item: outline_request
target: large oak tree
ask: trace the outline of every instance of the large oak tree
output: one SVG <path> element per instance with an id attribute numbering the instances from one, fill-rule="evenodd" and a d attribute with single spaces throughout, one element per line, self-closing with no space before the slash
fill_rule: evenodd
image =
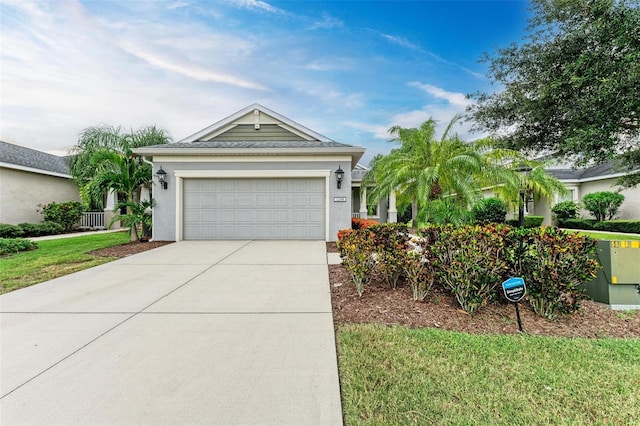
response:
<path id="1" fill-rule="evenodd" d="M 494 93 L 477 93 L 470 96 L 477 101 L 470 109 L 479 130 L 487 131 L 505 147 L 519 150 L 529 154 L 552 154 L 560 158 L 573 160 L 577 166 L 617 159 L 623 170 L 632 170 L 640 165 L 640 0 L 531 0 L 533 13 L 525 42 L 502 48 L 484 58 L 489 64 L 489 77 L 501 90 Z M 640 172 L 627 177 L 624 183 L 628 186 L 640 183 Z"/>

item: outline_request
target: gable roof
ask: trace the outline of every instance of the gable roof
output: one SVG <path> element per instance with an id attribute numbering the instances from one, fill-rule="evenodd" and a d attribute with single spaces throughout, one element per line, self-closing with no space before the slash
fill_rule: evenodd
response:
<path id="1" fill-rule="evenodd" d="M 167 144 L 142 147 L 134 149 L 135 154 L 151 156 L 174 155 L 325 155 L 339 154 L 351 156 L 353 168 L 366 149 L 337 142 L 275 112 L 259 104 L 255 103 L 177 142 Z"/>
<path id="2" fill-rule="evenodd" d="M 585 182 L 605 179 L 616 178 L 628 174 L 629 172 L 617 170 L 615 162 L 610 161 L 604 163 L 592 166 L 585 169 L 561 168 L 551 168 L 547 169 L 548 173 L 553 176 L 562 181 Z"/>
<path id="3" fill-rule="evenodd" d="M 0 140 L 0 167 L 8 168 L 50 175 L 61 177 L 70 178 L 69 158 L 55 155 L 9 143 Z"/>
<path id="4" fill-rule="evenodd" d="M 333 142 L 332 140 L 303 126 L 298 123 L 283 116 L 257 103 L 254 103 L 231 115 L 215 123 L 200 131 L 195 133 L 177 143 L 184 143 L 198 141 L 205 141 L 210 140 L 230 130 L 239 125 L 252 125 L 255 130 L 259 130 L 263 124 L 272 125 L 276 125 L 292 134 L 298 135 L 304 140 L 313 140 L 323 142 Z"/>

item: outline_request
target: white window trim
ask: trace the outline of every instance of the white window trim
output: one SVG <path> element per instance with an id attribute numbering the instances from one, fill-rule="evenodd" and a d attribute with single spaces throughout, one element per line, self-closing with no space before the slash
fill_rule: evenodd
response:
<path id="1" fill-rule="evenodd" d="M 183 241 L 183 207 L 184 179 L 195 178 L 221 178 L 225 179 L 244 178 L 325 178 L 325 241 L 329 241 L 330 202 L 330 182 L 331 170 L 175 170 L 174 174 L 176 181 L 175 187 L 176 205 L 176 220 L 175 237 L 176 241 Z"/>

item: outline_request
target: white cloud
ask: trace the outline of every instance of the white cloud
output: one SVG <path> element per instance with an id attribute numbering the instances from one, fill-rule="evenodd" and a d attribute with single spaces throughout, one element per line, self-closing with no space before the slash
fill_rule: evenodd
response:
<path id="1" fill-rule="evenodd" d="M 404 37 L 386 34 L 378 32 L 382 37 L 392 43 L 407 48 L 417 50 L 421 48 Z"/>
<path id="2" fill-rule="evenodd" d="M 310 28 L 311 30 L 322 29 L 327 29 L 340 28 L 344 27 L 344 22 L 325 13 L 324 12 L 322 19 L 313 23 Z"/>
<path id="3" fill-rule="evenodd" d="M 282 13 L 286 14 L 287 13 L 283 10 L 273 6 L 266 2 L 258 0 L 234 0 L 230 2 L 239 7 L 251 10 L 256 10 L 263 11 L 271 13 Z"/>
<path id="4" fill-rule="evenodd" d="M 474 103 L 472 101 L 466 98 L 465 94 L 462 93 L 446 91 L 446 90 L 429 84 L 425 84 L 418 82 L 410 82 L 407 86 L 418 88 L 431 95 L 437 98 L 446 100 L 450 104 L 457 107 L 464 108 Z"/>

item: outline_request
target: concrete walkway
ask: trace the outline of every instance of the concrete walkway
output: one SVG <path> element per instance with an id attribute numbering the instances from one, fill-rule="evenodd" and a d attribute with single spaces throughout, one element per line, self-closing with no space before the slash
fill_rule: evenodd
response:
<path id="1" fill-rule="evenodd" d="M 113 425 L 141 424 L 208 425 L 341 425 L 342 418 L 325 243 L 318 241 L 212 241 L 176 243 L 0 296 L 1 345 L 0 424 Z"/>

